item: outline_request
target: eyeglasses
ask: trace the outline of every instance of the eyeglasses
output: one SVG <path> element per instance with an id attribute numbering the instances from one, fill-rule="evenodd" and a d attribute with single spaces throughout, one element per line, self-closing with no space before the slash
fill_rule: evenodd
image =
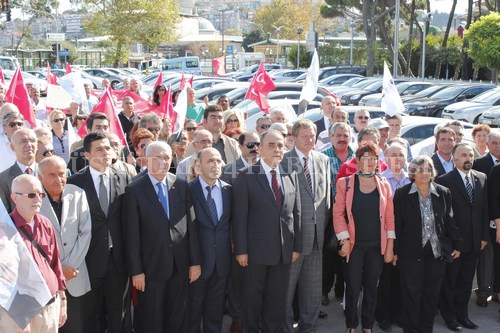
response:
<path id="1" fill-rule="evenodd" d="M 143 149 L 148 145 L 145 143 L 142 144 L 138 146 L 142 149 Z"/>
<path id="2" fill-rule="evenodd" d="M 19 127 L 21 127 L 25 124 L 22 122 L 11 122 L 7 125 L 11 128 L 16 127 L 16 126 Z"/>
<path id="3" fill-rule="evenodd" d="M 159 127 L 154 127 L 150 128 L 146 128 L 151 132 L 158 132 L 162 129 Z"/>
<path id="4" fill-rule="evenodd" d="M 165 88 L 161 88 L 157 90 L 160 91 L 164 91 L 165 93 L 166 89 Z"/>
<path id="5" fill-rule="evenodd" d="M 361 120 L 363 120 L 361 119 L 367 120 L 371 118 L 368 116 L 358 116 L 357 118 Z"/>
<path id="6" fill-rule="evenodd" d="M 262 124 L 264 125 L 260 125 L 259 127 L 264 130 L 269 129 L 271 125 L 267 124 Z"/>
<path id="7" fill-rule="evenodd" d="M 77 117 L 77 121 L 78 120 L 84 121 L 88 119 L 88 117 Z"/>
<path id="8" fill-rule="evenodd" d="M 42 192 L 37 192 L 25 193 L 15 192 L 15 194 L 24 196 L 30 199 L 34 199 L 38 196 L 40 198 L 44 198 L 46 195 L 46 193 Z"/>
<path id="9" fill-rule="evenodd" d="M 46 157 L 46 156 L 50 154 L 50 155 L 54 155 L 55 154 L 55 150 L 45 150 L 42 152 L 42 156 Z"/>
<path id="10" fill-rule="evenodd" d="M 228 119 L 226 123 L 239 123 L 239 120 L 237 119 Z"/>
<path id="11" fill-rule="evenodd" d="M 422 174 L 425 173 L 432 173 L 433 169 L 429 167 L 420 167 L 415 170 L 417 174 L 418 173 Z"/>
<path id="12" fill-rule="evenodd" d="M 57 119 L 53 119 L 53 122 L 56 123 L 61 122 L 65 120 L 65 118 L 59 118 Z"/>
<path id="13" fill-rule="evenodd" d="M 186 127 L 185 130 L 188 131 L 194 131 L 198 128 L 196 127 Z"/>
<path id="14" fill-rule="evenodd" d="M 246 142 L 246 147 L 249 149 L 253 149 L 254 147 L 258 147 L 260 146 L 260 142 L 248 142 L 247 144 Z"/>

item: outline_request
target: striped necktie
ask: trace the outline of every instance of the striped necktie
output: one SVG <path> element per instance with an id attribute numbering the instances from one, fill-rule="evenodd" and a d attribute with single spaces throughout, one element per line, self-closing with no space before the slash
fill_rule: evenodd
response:
<path id="1" fill-rule="evenodd" d="M 466 186 L 467 194 L 468 194 L 470 202 L 472 203 L 473 201 L 473 189 L 471 184 L 470 179 L 468 175 L 465 176 Z"/>

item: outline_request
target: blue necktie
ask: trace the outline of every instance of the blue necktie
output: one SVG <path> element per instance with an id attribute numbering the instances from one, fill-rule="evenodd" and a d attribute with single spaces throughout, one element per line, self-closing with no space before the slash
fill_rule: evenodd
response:
<path id="1" fill-rule="evenodd" d="M 218 215 L 216 205 L 211 193 L 212 193 L 212 190 L 215 185 L 211 186 L 206 186 L 207 192 L 208 192 L 207 199 L 207 205 L 209 208 L 210 213 L 213 221 L 216 226 L 218 222 Z"/>
<path id="2" fill-rule="evenodd" d="M 465 176 L 466 186 L 467 194 L 468 194 L 470 202 L 472 203 L 473 201 L 473 189 L 470 181 L 468 175 Z"/>
<path id="3" fill-rule="evenodd" d="M 158 188 L 158 197 L 168 218 L 169 218 L 169 209 L 166 197 L 164 193 L 163 187 L 161 182 L 159 182 L 156 184 Z"/>

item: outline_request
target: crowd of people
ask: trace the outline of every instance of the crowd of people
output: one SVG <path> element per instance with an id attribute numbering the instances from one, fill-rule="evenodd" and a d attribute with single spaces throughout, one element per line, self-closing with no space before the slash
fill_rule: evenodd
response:
<path id="1" fill-rule="evenodd" d="M 110 119 L 102 112 L 83 113 L 75 102 L 65 110 L 45 110 L 36 92 L 30 92 L 40 126 L 32 130 L 14 104 L 2 103 L 0 114 L 2 120 L 0 174 L 0 197 L 53 296 L 26 327 L 22 327 L 0 306 L 0 331 L 5 332 L 126 332 L 221 332 L 224 312 L 231 317 L 230 332 L 316 332 L 318 320 L 327 316 L 320 307 L 330 303 L 330 294 L 344 302 L 345 332 L 353 333 L 360 325 L 363 333 L 371 333 L 376 322 L 386 332 L 396 323 L 405 333 L 432 332 L 437 309 L 451 331 L 479 328 L 467 312 L 477 267 L 477 305 L 488 306 L 488 298 L 500 294 L 500 132 L 483 124 L 473 128 L 474 145 L 462 141 L 465 131 L 459 121 L 436 127 L 434 147 L 426 148 L 417 156 L 412 156 L 408 142 L 399 136 L 403 119 L 398 115 L 371 120 L 369 111 L 357 110 L 352 128 L 348 123 L 348 113 L 327 96 L 320 105 L 324 116 L 315 122 L 303 118 L 289 124 L 286 111 L 277 108 L 257 120 L 255 129 L 245 129 L 245 114 L 230 110 L 227 96 L 221 96 L 216 105 L 194 103 L 195 90 L 187 89 L 187 119 L 182 129 L 173 133 L 171 120 L 154 113 L 134 114 L 134 99 L 125 96 L 118 118 L 128 143 L 124 146 L 116 133 L 110 133 Z M 165 86 L 157 86 L 151 100 L 158 106 L 165 97 Z M 71 131 L 85 123 L 88 134 L 80 140 Z M 137 84 L 129 85 L 140 96 Z"/>

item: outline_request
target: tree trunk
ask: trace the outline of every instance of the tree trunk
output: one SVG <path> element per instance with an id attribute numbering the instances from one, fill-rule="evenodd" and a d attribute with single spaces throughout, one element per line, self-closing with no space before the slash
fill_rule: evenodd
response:
<path id="1" fill-rule="evenodd" d="M 453 3 L 451 11 L 449 15 L 446 30 L 443 39 L 441 47 L 444 49 L 446 49 L 452 22 L 453 22 L 455 9 L 456 9 L 457 1 L 458 0 L 454 0 Z M 442 62 L 440 61 L 436 63 L 435 78 L 439 78 L 441 70 Z"/>
<path id="2" fill-rule="evenodd" d="M 462 46 L 462 53 L 461 51 L 463 61 L 462 74 L 462 79 L 466 80 L 468 79 L 472 79 L 473 75 L 470 74 L 468 65 L 469 63 L 468 59 L 468 55 L 465 51 L 465 50 L 468 45 L 468 44 L 465 38 L 464 38 Z M 467 19 L 465 29 L 467 30 L 472 22 L 472 15 L 473 7 L 474 5 L 473 0 L 468 0 L 468 8 Z"/>
<path id="3" fill-rule="evenodd" d="M 408 43 L 409 47 L 407 59 L 408 64 L 406 68 L 406 73 L 407 77 L 412 75 L 411 68 L 412 53 L 413 35 L 413 25 L 415 21 L 416 23 L 415 13 L 415 9 L 416 3 L 415 5 L 416 0 L 412 0 L 411 5 L 411 12 L 410 10 L 411 15 L 410 19 L 409 38 Z"/>
<path id="4" fill-rule="evenodd" d="M 375 8 L 373 0 L 364 0 L 362 8 L 362 14 L 363 26 L 367 40 L 367 76 L 372 76 L 374 71 L 375 60 L 374 51 L 374 43 L 376 43 L 376 29 L 373 19 L 375 15 Z"/>

